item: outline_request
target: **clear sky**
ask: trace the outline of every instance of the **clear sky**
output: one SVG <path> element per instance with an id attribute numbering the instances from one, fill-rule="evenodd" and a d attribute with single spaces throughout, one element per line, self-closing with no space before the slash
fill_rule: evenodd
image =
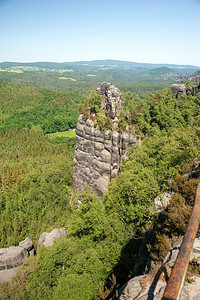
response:
<path id="1" fill-rule="evenodd" d="M 127 60 L 137 62 L 162 63 L 189 64 L 200 66 L 200 0 L 94 0 L 0 0 L 0 61 L 16 61 L 20 62 L 49 61 L 62 62 L 82 60 L 109 59 Z"/>

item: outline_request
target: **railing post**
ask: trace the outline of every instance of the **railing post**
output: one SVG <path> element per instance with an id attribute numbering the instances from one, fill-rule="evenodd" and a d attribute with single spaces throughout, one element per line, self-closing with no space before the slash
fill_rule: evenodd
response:
<path id="1" fill-rule="evenodd" d="M 190 256 L 190 254 L 192 250 L 195 237 L 199 226 L 200 216 L 200 182 L 197 187 L 196 195 L 195 200 L 194 206 L 186 232 L 176 260 L 169 279 L 163 295 L 162 300 L 177 300 L 179 299 L 184 282 L 186 274 L 188 267 Z"/>

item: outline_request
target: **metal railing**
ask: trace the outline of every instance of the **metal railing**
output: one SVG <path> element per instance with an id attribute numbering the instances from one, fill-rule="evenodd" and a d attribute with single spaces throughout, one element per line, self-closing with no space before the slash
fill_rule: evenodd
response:
<path id="1" fill-rule="evenodd" d="M 190 256 L 190 254 L 192 250 L 195 237 L 199 226 L 200 216 L 200 182 L 197 187 L 196 195 L 195 200 L 194 206 L 186 232 L 176 260 L 169 279 L 163 295 L 161 300 L 177 300 L 179 299 L 184 282 L 186 274 L 188 267 Z"/>

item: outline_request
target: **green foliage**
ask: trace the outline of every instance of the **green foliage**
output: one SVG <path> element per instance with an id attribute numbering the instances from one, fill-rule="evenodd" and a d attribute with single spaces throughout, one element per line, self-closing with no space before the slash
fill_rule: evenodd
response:
<path id="1" fill-rule="evenodd" d="M 89 118 L 90 114 L 90 110 L 88 106 L 88 102 L 85 103 L 80 105 L 80 112 L 83 116 L 83 117 L 85 120 Z"/>
<path id="2" fill-rule="evenodd" d="M 125 93 L 124 111 L 121 115 L 119 128 L 123 130 L 127 125 L 134 128 L 143 138 L 140 145 L 136 145 L 128 150 L 129 160 L 120 165 L 120 173 L 109 185 L 109 189 L 102 200 L 87 189 L 80 195 L 71 197 L 73 149 L 75 140 L 61 136 L 49 137 L 44 132 L 60 131 L 72 115 L 72 123 L 76 113 L 75 100 L 57 91 L 36 89 L 40 100 L 33 100 L 30 95 L 30 107 L 21 103 L 27 103 L 26 92 L 31 94 L 30 87 L 25 91 L 19 86 L 20 95 L 24 93 L 24 97 L 14 98 L 8 96 L 2 116 L 1 126 L 6 126 L 0 133 L 1 150 L 0 163 L 0 208 L 1 212 L 0 225 L 1 247 L 16 244 L 29 234 L 36 245 L 37 238 L 44 231 L 49 231 L 55 227 L 64 227 L 68 229 L 68 237 L 57 240 L 51 248 L 39 248 L 37 256 L 26 262 L 13 282 L 0 288 L 0 294 L 6 299 L 68 299 L 89 299 L 106 298 L 114 287 L 126 282 L 133 275 L 142 273 L 143 269 L 137 259 L 137 253 L 144 235 L 144 253 L 149 253 L 156 260 L 162 260 L 169 246 L 169 237 L 184 233 L 189 217 L 198 179 L 187 179 L 179 174 L 183 169 L 192 169 L 189 164 L 200 156 L 199 146 L 200 130 L 200 96 L 182 96 L 177 99 L 168 89 L 145 100 L 131 93 Z M 96 124 L 100 129 L 111 128 L 112 123 L 101 113 L 99 95 L 92 93 L 88 104 L 83 107 L 85 116 L 95 113 L 96 117 Z M 168 182 L 175 193 L 168 208 L 161 214 L 153 216 L 152 203 L 155 197 L 168 189 Z M 6 85 L 2 84 L 3 95 L 6 95 Z M 77 197 L 81 199 L 82 203 L 77 207 Z M 12 110 L 11 103 L 17 108 L 16 113 Z M 7 85 L 8 91 L 13 85 Z M 0 107 L 4 107 L 2 99 Z M 8 95 L 14 95 L 10 90 Z"/>
<path id="3" fill-rule="evenodd" d="M 30 128 L 34 126 L 39 126 L 43 129 L 44 133 L 50 133 L 60 131 L 69 130 L 69 128 L 74 128 L 76 125 L 79 113 L 79 104 L 84 102 L 85 98 L 81 95 L 77 93 L 68 92 L 38 88 L 28 87 L 24 87 L 12 84 L 8 84 L 0 82 L 0 130 L 6 130 L 10 128 Z"/>
<path id="4" fill-rule="evenodd" d="M 181 194 L 177 193 L 171 199 L 167 214 L 168 216 L 168 220 L 166 221 L 166 225 L 168 225 L 168 230 L 172 236 L 174 234 L 179 235 L 183 235 L 186 231 L 189 220 L 191 213 L 191 207 L 189 207 L 185 201 L 185 200 Z"/>
<path id="5" fill-rule="evenodd" d="M 120 119 L 118 125 L 119 131 L 122 132 L 125 130 L 128 124 L 126 117 L 126 115 L 124 111 L 122 111 L 120 115 Z"/>
<path id="6" fill-rule="evenodd" d="M 86 239 L 79 240 L 73 237 L 66 239 L 60 239 L 55 243 L 53 247 L 46 249 L 42 247 L 39 250 L 37 256 L 37 266 L 34 272 L 30 274 L 28 287 L 21 296 L 20 299 L 87 299 L 91 299 L 98 295 L 100 285 L 103 277 L 105 277 L 105 269 L 102 262 L 99 257 L 98 253 Z"/>
<path id="7" fill-rule="evenodd" d="M 190 95 L 186 96 L 180 96 L 177 100 L 170 90 L 165 89 L 160 93 L 151 95 L 147 100 L 142 100 L 135 95 L 129 92 L 124 95 L 125 100 L 123 116 L 122 114 L 121 119 L 122 124 L 125 120 L 129 124 L 135 124 L 136 130 L 138 132 L 142 131 L 145 135 L 147 134 L 149 135 L 154 127 L 158 127 L 160 130 L 164 130 L 168 131 L 174 128 L 186 127 L 193 124 L 198 118 L 200 112 L 199 99 L 199 94 L 195 97 Z"/>
<path id="8" fill-rule="evenodd" d="M 95 114 L 99 113 L 100 109 L 101 101 L 101 95 L 97 94 L 95 91 L 91 91 L 88 97 L 88 99 L 86 103 L 80 105 L 80 112 L 83 116 L 85 120 L 91 116 L 91 114 Z"/>
<path id="9" fill-rule="evenodd" d="M 58 144 L 54 145 L 50 143 L 48 138 L 43 135 L 42 131 L 18 130 L 10 130 L 0 134 L 1 150 L 0 167 L 0 178 L 1 182 L 0 201 L 1 218 L 0 219 L 0 229 L 1 233 L 0 242 L 1 247 L 16 244 L 27 236 L 31 236 L 35 241 L 42 231 L 52 227 L 57 223 L 59 217 L 61 224 L 69 211 L 69 192 L 66 186 L 71 186 L 72 182 L 72 171 L 73 151 L 69 151 L 63 144 Z"/>
<path id="10" fill-rule="evenodd" d="M 172 184 L 174 188 L 174 193 L 166 210 L 154 217 L 154 222 L 152 222 L 151 227 L 146 234 L 146 241 L 147 249 L 151 257 L 155 261 L 163 261 L 167 251 L 171 248 L 170 241 L 171 238 L 182 236 L 185 234 L 191 214 L 192 210 L 191 203 L 193 206 L 196 192 L 196 188 L 200 178 L 196 179 L 193 178 L 188 180 L 184 175 L 179 175 L 175 177 Z"/>
<path id="11" fill-rule="evenodd" d="M 200 266 L 198 261 L 196 260 L 192 260 L 192 262 L 190 262 L 188 268 L 186 276 L 186 280 L 189 284 L 190 283 L 194 282 L 194 278 L 193 278 L 195 275 L 198 276 L 200 275 Z"/>
<path id="12" fill-rule="evenodd" d="M 1 126 L 0 129 L 6 130 L 6 129 L 15 127 L 20 128 L 30 128 L 33 126 L 40 126 L 43 130 L 45 134 L 50 133 L 69 130 L 69 128 L 74 128 L 76 125 L 78 117 L 78 112 L 73 110 L 69 112 L 67 108 L 52 108 L 48 106 L 40 106 L 17 114 L 14 114 L 5 120 Z"/>
<path id="13" fill-rule="evenodd" d="M 153 175 L 150 169 L 144 167 L 140 164 L 137 163 L 133 168 L 128 168 L 117 177 L 117 179 L 112 181 L 110 185 L 109 192 L 105 197 L 105 203 L 108 210 L 113 212 L 117 212 L 119 217 L 127 223 L 133 223 L 137 226 L 143 223 L 148 216 L 148 210 L 152 200 L 157 194 L 159 189 L 158 184 Z"/>
<path id="14" fill-rule="evenodd" d="M 98 112 L 96 118 L 96 122 L 95 124 L 99 126 L 100 131 L 102 132 L 107 129 L 112 130 L 112 122 L 109 116 L 105 116 L 105 113 L 100 110 L 99 114 Z"/>
<path id="15" fill-rule="evenodd" d="M 188 87 L 193 85 L 192 84 L 190 80 L 187 80 L 185 84 L 187 88 Z"/>
<path id="16" fill-rule="evenodd" d="M 94 91 L 92 91 L 89 96 L 89 102 L 90 112 L 93 113 L 98 113 L 100 108 L 101 102 L 101 95 L 98 94 Z"/>
<path id="17" fill-rule="evenodd" d="M 27 281 L 29 276 L 36 271 L 37 267 L 37 259 L 33 256 L 25 260 L 23 266 L 17 270 L 17 274 L 16 275 L 12 280 L 11 282 L 7 282 L 2 284 L 0 284 L 0 299 L 7 299 L 12 300 L 21 299 L 21 297 L 20 297 L 24 290 L 26 290 L 27 286 Z"/>
<path id="18" fill-rule="evenodd" d="M 95 127 L 98 126 L 101 132 L 102 132 L 107 129 L 108 129 L 112 130 L 112 122 L 109 116 L 106 116 L 104 111 L 101 108 L 100 110 L 101 102 L 101 95 L 98 94 L 94 91 L 92 91 L 89 96 L 88 101 L 80 106 L 80 111 L 83 116 L 84 119 L 90 118 L 95 121 L 94 125 Z"/>
<path id="19" fill-rule="evenodd" d="M 50 143 L 55 144 L 65 144 L 67 148 L 70 148 L 68 149 L 73 148 L 71 149 L 75 148 L 76 140 L 76 138 L 71 137 L 73 138 L 59 137 L 54 137 L 56 138 L 51 138 L 50 141 Z"/>
<path id="20" fill-rule="evenodd" d="M 131 160 L 127 162 L 124 168 L 135 169 L 139 162 L 143 167 L 149 168 L 153 174 L 157 179 L 158 183 L 161 188 L 166 188 L 165 185 L 168 179 L 169 178 L 178 174 L 178 170 L 182 168 L 186 162 L 189 162 L 196 157 L 199 153 L 198 146 L 197 148 L 198 139 L 194 132 L 188 129 L 183 132 L 182 128 L 176 129 L 168 133 L 164 131 L 156 130 L 153 136 L 144 138 L 142 145 L 142 147 L 138 147 L 134 148 L 130 152 L 130 156 Z"/>
<path id="21" fill-rule="evenodd" d="M 131 65 L 129 69 L 124 69 L 125 63 L 122 68 L 118 62 L 114 61 L 113 64 L 117 64 L 119 66 L 114 68 L 108 66 L 108 62 L 104 61 L 105 65 L 109 69 L 103 70 L 100 66 L 88 65 L 87 66 L 74 63 L 70 64 L 58 64 L 40 63 L 36 65 L 31 64 L 28 65 L 20 64 L 21 68 L 17 65 L 13 63 L 1 63 L 2 68 L 6 68 L 0 74 L 0 80 L 17 84 L 22 84 L 25 86 L 29 85 L 33 86 L 42 87 L 48 89 L 60 89 L 74 92 L 87 93 L 92 89 L 96 89 L 103 81 L 110 82 L 115 82 L 122 92 L 131 91 L 141 95 L 142 98 L 147 97 L 150 93 L 154 93 L 160 91 L 165 87 L 169 88 L 174 81 L 175 80 L 170 78 L 167 80 L 163 80 L 163 74 L 168 73 L 172 73 L 170 69 L 156 68 L 155 71 L 138 67 L 138 65 L 136 68 Z M 176 70 L 180 72 L 181 68 Z M 6 69 L 11 67 L 12 70 Z"/>

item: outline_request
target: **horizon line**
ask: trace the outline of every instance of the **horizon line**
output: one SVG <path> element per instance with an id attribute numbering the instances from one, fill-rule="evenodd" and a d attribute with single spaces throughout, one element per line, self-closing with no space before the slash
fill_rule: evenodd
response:
<path id="1" fill-rule="evenodd" d="M 100 59 L 84 60 L 66 61 L 45 61 L 41 60 L 37 61 L 10 61 L 8 60 L 4 61 L 0 61 L 0 64 L 5 63 L 17 63 L 24 64 L 22 63 L 28 64 L 28 63 L 32 64 L 37 63 L 54 63 L 58 64 L 71 63 L 78 63 L 87 62 L 104 61 L 110 61 L 125 62 L 139 64 L 143 64 L 160 65 L 166 65 L 183 66 L 189 66 L 196 67 L 200 68 L 200 66 L 196 65 L 188 64 L 167 63 L 160 62 L 156 63 L 150 62 L 139 62 L 127 60 L 115 59 L 108 58 L 106 59 Z"/>

